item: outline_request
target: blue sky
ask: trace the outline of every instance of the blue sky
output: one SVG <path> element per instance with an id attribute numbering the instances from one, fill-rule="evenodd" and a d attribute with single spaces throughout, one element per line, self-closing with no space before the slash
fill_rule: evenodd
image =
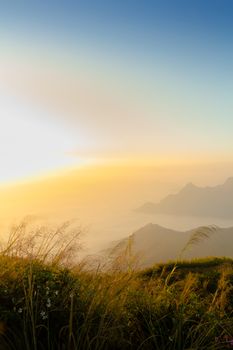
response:
<path id="1" fill-rule="evenodd" d="M 160 50 L 163 54 L 178 53 L 177 59 L 182 59 L 183 54 L 189 52 L 193 55 L 199 57 L 201 53 L 209 55 L 214 54 L 227 60 L 227 56 L 233 52 L 231 45 L 233 30 L 232 18 L 233 4 L 231 0 L 192 0 L 188 1 L 172 0 L 148 0 L 144 1 L 134 0 L 105 1 L 101 0 L 95 1 L 88 0 L 84 1 L 57 1 L 49 0 L 45 2 L 37 1 L 21 1 L 4 2 L 1 6 L 1 27 L 6 27 L 17 35 L 22 31 L 22 35 L 31 36 L 35 39 L 45 34 L 61 44 L 66 41 L 78 46 L 78 42 L 82 38 L 86 40 L 86 45 L 100 45 L 99 49 L 107 48 L 127 49 L 133 55 L 145 49 L 145 56 L 154 55 Z"/>

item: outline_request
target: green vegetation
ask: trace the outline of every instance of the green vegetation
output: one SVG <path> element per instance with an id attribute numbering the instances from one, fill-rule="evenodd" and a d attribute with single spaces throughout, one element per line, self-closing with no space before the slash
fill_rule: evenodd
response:
<path id="1" fill-rule="evenodd" d="M 233 259 L 224 257 L 218 258 L 220 257 L 211 257 L 207 258 L 202 258 L 189 260 L 185 260 L 171 261 L 165 264 L 163 263 L 157 264 L 153 267 L 144 270 L 141 274 L 148 277 L 152 277 L 164 275 L 168 275 L 170 273 L 175 269 L 177 275 L 182 275 L 183 277 L 189 272 L 198 273 L 202 274 L 203 272 L 212 271 L 222 271 L 229 267 L 233 267 Z"/>
<path id="2" fill-rule="evenodd" d="M 65 243 L 60 234 L 66 234 L 69 226 L 65 225 L 50 231 L 40 227 L 34 228 L 28 236 L 28 225 L 24 223 L 20 227 L 14 229 L 7 244 L 0 256 L 0 349 L 96 349 L 139 349 L 222 349 L 233 348 L 233 260 L 225 258 L 212 258 L 200 260 L 173 262 L 142 271 L 134 271 L 131 265 L 125 272 L 114 264 L 112 268 L 104 272 L 97 268 L 93 271 L 88 271 L 83 264 L 71 264 L 76 235 L 66 235 L 70 239 Z M 56 241 L 56 251 L 51 249 Z M 38 238 L 37 245 L 33 244 Z M 26 248 L 26 236 L 28 244 Z"/>

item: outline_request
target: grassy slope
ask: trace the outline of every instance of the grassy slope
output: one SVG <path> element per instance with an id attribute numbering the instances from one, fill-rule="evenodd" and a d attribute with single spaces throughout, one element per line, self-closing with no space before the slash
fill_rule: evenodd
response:
<path id="1" fill-rule="evenodd" d="M 41 262 L 37 259 L 19 258 L 0 255 L 0 349 L 189 349 L 225 349 L 231 346 L 233 335 L 233 299 L 232 295 L 233 277 L 233 261 L 229 259 L 211 258 L 204 260 L 186 261 L 161 265 L 139 272 L 128 271 L 123 273 L 116 269 L 107 273 L 85 271 L 79 266 L 72 269 L 65 268 L 58 264 Z"/>

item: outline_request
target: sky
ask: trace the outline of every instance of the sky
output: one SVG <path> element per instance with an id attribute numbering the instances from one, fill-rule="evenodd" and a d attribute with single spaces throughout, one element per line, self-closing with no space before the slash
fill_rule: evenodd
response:
<path id="1" fill-rule="evenodd" d="M 156 162 L 231 161 L 233 154 L 232 132 L 233 124 L 233 43 L 233 2 L 229 0 L 145 0 L 73 0 L 50 0 L 44 1 L 13 0 L 0 3 L 0 161 L 1 167 L 0 182 L 11 181 L 70 167 L 77 167 L 96 161 L 118 161 L 122 159 L 135 162 L 150 161 Z"/>

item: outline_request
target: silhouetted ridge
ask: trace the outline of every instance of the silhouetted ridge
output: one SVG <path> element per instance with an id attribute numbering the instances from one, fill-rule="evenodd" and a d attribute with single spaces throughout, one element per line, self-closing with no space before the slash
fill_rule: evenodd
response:
<path id="1" fill-rule="evenodd" d="M 228 178 L 222 186 L 225 187 L 230 187 L 228 188 L 233 189 L 233 177 L 229 177 L 231 178 Z"/>
<path id="2" fill-rule="evenodd" d="M 201 216 L 225 218 L 233 219 L 233 177 L 230 177 L 221 185 L 213 187 L 198 187 L 192 183 L 186 184 L 178 193 L 167 196 L 158 203 L 154 203 L 148 202 L 138 209 L 138 211 L 148 213 L 157 213 L 181 215 L 192 216 Z"/>
<path id="3" fill-rule="evenodd" d="M 129 241 L 129 237 L 131 238 L 131 252 L 137 256 L 139 256 L 139 266 L 143 267 L 152 265 L 156 263 L 165 262 L 171 260 L 175 260 L 180 257 L 181 252 L 183 252 L 182 259 L 191 258 L 202 258 L 210 256 L 220 257 L 224 256 L 233 258 L 233 252 L 232 248 L 233 244 L 233 227 L 225 228 L 220 228 L 216 226 L 202 226 L 186 231 L 179 231 L 163 227 L 159 225 L 150 223 L 150 224 L 143 226 L 128 237 L 117 242 L 110 250 L 111 254 L 118 256 L 126 248 Z M 194 239 L 192 243 L 187 250 L 183 251 L 184 247 L 186 247 L 190 239 L 196 233 L 200 233 L 200 239 Z"/>

